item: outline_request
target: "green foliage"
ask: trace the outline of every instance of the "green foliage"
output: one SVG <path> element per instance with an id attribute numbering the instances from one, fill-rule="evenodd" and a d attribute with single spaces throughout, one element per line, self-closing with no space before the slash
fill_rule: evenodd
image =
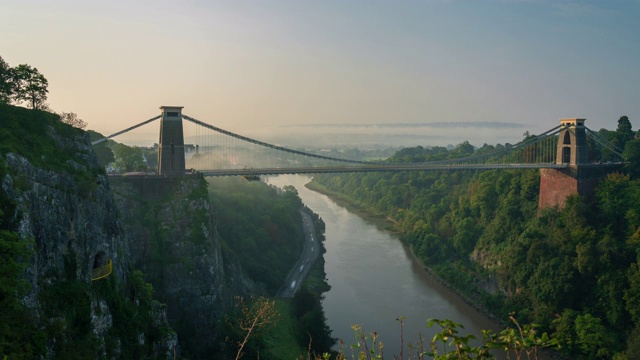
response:
<path id="1" fill-rule="evenodd" d="M 103 170 L 89 167 L 85 160 L 85 155 L 61 145 L 58 136 L 70 140 L 74 140 L 82 135 L 83 131 L 60 122 L 58 115 L 36 110 L 31 110 L 0 103 L 0 155 L 10 152 L 23 156 L 33 165 L 42 169 L 69 173 L 77 182 L 76 186 L 68 191 L 78 191 L 76 190 L 91 191 L 95 186 L 95 177 Z M 76 164 L 80 164 L 85 169 L 76 169 Z"/>
<path id="2" fill-rule="evenodd" d="M 21 240 L 16 232 L 0 229 L 0 309 L 0 355 L 5 355 L 12 359 L 29 359 L 36 358 L 44 352 L 44 341 L 36 325 L 36 320 L 33 315 L 23 304 L 21 300 L 28 289 L 26 281 L 22 277 L 26 262 L 31 255 L 29 243 Z"/>
<path id="3" fill-rule="evenodd" d="M 115 158 L 114 165 L 115 170 L 122 173 L 127 172 L 147 171 L 148 169 L 145 163 L 142 149 L 138 147 L 132 147 L 119 143 L 115 143 L 113 146 L 113 153 Z"/>
<path id="4" fill-rule="evenodd" d="M 422 337 L 418 343 L 403 344 L 400 354 L 393 355 L 393 359 L 424 359 L 447 360 L 495 359 L 495 353 L 502 352 L 510 359 L 512 355 L 517 359 L 538 359 L 538 354 L 541 349 L 548 348 L 559 349 L 559 342 L 545 333 L 539 334 L 536 325 L 520 325 L 515 318 L 510 317 L 514 327 L 509 327 L 497 334 L 490 331 L 483 331 L 481 344 L 473 346 L 471 342 L 477 338 L 472 334 L 462 335 L 461 330 L 465 329 L 462 324 L 446 319 L 429 319 L 426 327 L 439 326 L 442 330 L 435 335 L 427 345 Z M 366 360 L 384 360 L 383 343 L 375 331 L 367 335 L 359 325 L 354 325 L 355 343 L 350 345 L 348 351 L 343 344 L 335 359 L 343 360 L 348 358 L 347 352 L 351 352 L 351 359 Z M 403 339 L 404 317 L 397 319 L 400 323 L 401 329 L 400 337 Z M 323 359 L 330 359 L 329 354 L 324 354 Z M 321 359 L 317 355 L 314 359 Z"/>
<path id="5" fill-rule="evenodd" d="M 308 338 L 303 342 L 299 342 L 299 329 L 297 325 L 297 320 L 292 314 L 292 310 L 289 301 L 282 299 L 275 299 L 275 308 L 279 315 L 276 321 L 270 326 L 268 331 L 263 333 L 264 337 L 264 342 L 265 348 L 260 354 L 260 359 L 298 359 L 301 355 L 307 353 L 304 345 L 308 343 Z"/>
<path id="6" fill-rule="evenodd" d="M 7 104 L 12 101 L 16 103 L 27 102 L 32 109 L 39 109 L 44 108 L 47 97 L 48 89 L 48 81 L 37 69 L 26 64 L 22 64 L 12 68 L 0 56 L 0 104 Z"/>
<path id="7" fill-rule="evenodd" d="M 626 144 L 634 138 L 635 134 L 632 129 L 632 126 L 627 116 L 621 116 L 618 121 L 618 124 L 616 132 L 616 144 L 622 149 L 624 149 Z"/>
<path id="8" fill-rule="evenodd" d="M 302 250 L 304 240 L 300 211 L 302 204 L 294 188 L 289 187 L 281 191 L 260 182 L 248 182 L 240 178 L 208 179 L 211 202 L 215 211 L 219 232 L 223 241 L 237 256 L 243 268 L 251 278 L 265 285 L 270 294 L 275 294 L 293 265 L 299 257 Z"/>
<path id="9" fill-rule="evenodd" d="M 613 356 L 616 345 L 616 340 L 603 325 L 601 319 L 593 316 L 588 313 L 578 315 L 575 321 L 575 330 L 578 344 L 582 353 L 591 357 L 598 359 L 609 359 Z"/>
<path id="10" fill-rule="evenodd" d="M 115 161 L 115 157 L 113 152 L 111 148 L 115 142 L 111 140 L 107 140 L 93 146 L 93 150 L 98 158 L 99 163 L 104 167 L 106 167 L 110 164 Z M 92 142 L 106 137 L 101 134 L 91 130 L 87 130 L 88 133 Z"/>
<path id="11" fill-rule="evenodd" d="M 318 354 L 329 351 L 336 341 L 330 337 L 331 331 L 326 323 L 326 318 L 321 303 L 321 299 L 318 294 L 313 294 L 307 287 L 303 286 L 296 293 L 292 299 L 292 310 L 295 317 L 298 321 L 297 331 L 299 344 L 309 343 L 309 350 L 314 353 Z"/>
<path id="12" fill-rule="evenodd" d="M 33 245 L 32 241 L 21 240 L 15 229 L 14 218 L 15 205 L 4 192 L 0 190 L 0 310 L 0 354 L 13 359 L 29 359 L 36 358 L 44 353 L 44 347 L 45 341 L 36 324 L 37 324 L 32 312 L 23 305 L 22 298 L 29 291 L 28 282 L 23 278 L 23 274 L 29 259 L 33 256 Z M 7 170 L 4 163 L 0 160 L 0 179 L 4 177 Z"/>
<path id="13" fill-rule="evenodd" d="M 101 165 L 105 167 L 110 166 L 112 171 L 119 173 L 134 172 L 157 172 L 157 149 L 144 147 L 130 146 L 110 140 L 107 140 L 92 146 L 95 152 Z M 93 131 L 88 131 L 92 141 L 103 139 L 103 135 Z"/>
<path id="14" fill-rule="evenodd" d="M 333 342 L 322 346 L 317 342 L 324 337 L 328 338 L 328 334 L 321 334 L 313 333 L 313 329 L 320 329 L 325 324 L 323 319 L 313 319 L 313 316 L 306 316 L 302 318 L 297 314 L 293 304 L 288 299 L 274 299 L 274 304 L 277 317 L 259 331 L 251 334 L 249 339 L 243 349 L 243 358 L 254 358 L 258 353 L 260 359 L 299 359 L 316 354 L 329 353 Z M 223 328 L 226 341 L 231 349 L 235 350 L 246 334 L 242 329 L 240 323 L 243 318 L 242 311 L 237 307 L 226 315 Z M 321 308 L 308 308 L 312 313 L 322 312 Z M 302 321 L 312 321 L 308 328 L 302 327 Z"/>
<path id="15" fill-rule="evenodd" d="M 10 101 L 13 91 L 13 85 L 11 77 L 11 69 L 7 62 L 0 56 L 0 103 L 6 104 Z"/>
<path id="16" fill-rule="evenodd" d="M 123 291 L 112 277 L 92 283 L 94 293 L 105 300 L 113 318 L 113 325 L 109 331 L 109 335 L 106 340 L 107 357 L 114 357 L 138 359 L 153 357 L 157 350 L 155 347 L 166 335 L 174 332 L 165 324 L 158 320 L 160 313 L 164 306 L 153 298 L 154 291 L 152 285 L 146 282 L 142 272 L 136 270 L 131 273 Z M 144 344 L 139 341 L 141 336 L 145 339 Z"/>
<path id="17" fill-rule="evenodd" d="M 99 341 L 93 334 L 91 320 L 91 301 L 89 284 L 85 282 L 74 280 L 60 281 L 43 287 L 40 293 L 40 298 L 45 318 L 51 320 L 47 327 L 47 339 L 55 339 L 54 352 L 62 358 L 71 359 L 98 358 Z"/>
<path id="18" fill-rule="evenodd" d="M 16 103 L 27 102 L 32 109 L 40 109 L 44 104 L 47 98 L 48 89 L 48 81 L 36 68 L 26 64 L 21 64 L 16 67 L 11 69 L 10 73 L 13 85 L 12 98 Z"/>
<path id="19" fill-rule="evenodd" d="M 638 179 L 640 176 L 640 139 L 636 139 L 627 142 L 624 148 L 623 157 L 627 163 L 625 165 L 625 171 L 631 175 L 634 179 Z"/>
<path id="20" fill-rule="evenodd" d="M 226 342 L 230 344 L 233 348 L 237 350 L 235 359 L 237 360 L 247 354 L 253 357 L 260 358 L 266 348 L 265 339 L 265 335 L 278 322 L 280 315 L 275 306 L 275 301 L 262 297 L 252 297 L 248 299 L 237 297 L 234 310 L 229 312 L 225 318 L 225 326 Z"/>

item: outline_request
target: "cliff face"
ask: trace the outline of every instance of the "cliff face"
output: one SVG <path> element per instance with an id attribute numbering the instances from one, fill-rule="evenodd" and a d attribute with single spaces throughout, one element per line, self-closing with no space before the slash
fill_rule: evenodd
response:
<path id="1" fill-rule="evenodd" d="M 246 294 L 254 288 L 252 282 L 242 276 L 242 269 L 232 257 L 225 256 L 217 235 L 204 178 L 197 176 L 178 178 L 163 178 L 157 177 L 112 179 L 113 192 L 124 223 L 125 231 L 130 239 L 131 259 L 134 267 L 142 270 L 153 285 L 160 300 L 166 304 L 170 323 L 178 333 L 184 356 L 199 358 L 218 346 L 216 341 L 222 316 L 232 304 L 233 296 Z"/>
<path id="2" fill-rule="evenodd" d="M 7 174 L 2 183 L 2 188 L 17 204 L 18 231 L 21 238 L 35 240 L 35 254 L 27 269 L 27 277 L 32 289 L 27 299 L 27 304 L 32 307 L 37 306 L 38 286 L 39 282 L 47 284 L 57 280 L 62 276 L 72 277 L 65 273 L 65 260 L 77 263 L 72 276 L 79 280 L 90 281 L 93 267 L 105 266 L 110 258 L 113 264 L 113 276 L 120 281 L 125 281 L 125 272 L 128 260 L 124 255 L 129 253 L 128 245 L 118 220 L 117 211 L 110 192 L 108 181 L 104 175 L 98 175 L 93 183 L 79 183 L 72 175 L 38 168 L 19 155 L 8 153 L 5 158 L 13 174 Z M 87 166 L 98 166 L 89 160 L 83 165 L 75 163 L 83 171 L 88 171 Z M 72 146 L 86 146 L 87 144 L 71 143 Z"/>
<path id="3" fill-rule="evenodd" d="M 113 330 L 125 321 L 121 312 L 125 305 L 152 318 L 154 329 L 167 328 L 160 305 L 151 304 L 145 309 L 135 306 L 137 298 L 126 295 L 130 274 L 129 243 L 121 225 L 108 181 L 95 156 L 87 135 L 60 123 L 55 115 L 3 105 L 0 109 L 0 135 L 2 146 L 0 153 L 0 188 L 13 213 L 4 215 L 8 222 L 0 225 L 19 234 L 20 241 L 28 244 L 25 256 L 17 260 L 25 264 L 25 277 L 28 284 L 22 303 L 33 315 L 34 326 L 44 333 L 43 338 L 33 339 L 30 348 L 38 355 L 49 358 L 81 354 L 91 357 L 120 357 L 126 355 L 129 339 Z M 169 353 L 177 344 L 175 336 L 169 330 L 151 340 L 141 327 L 136 330 L 137 346 L 145 345 L 147 354 Z M 112 263 L 112 273 L 102 280 L 92 281 L 92 273 L 95 268 L 105 268 Z M 82 327 L 74 328 L 78 322 Z"/>

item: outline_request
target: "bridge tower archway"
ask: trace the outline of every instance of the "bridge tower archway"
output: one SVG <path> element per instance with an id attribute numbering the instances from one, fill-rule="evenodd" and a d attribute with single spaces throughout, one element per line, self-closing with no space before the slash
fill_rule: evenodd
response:
<path id="1" fill-rule="evenodd" d="M 161 106 L 162 114 L 160 125 L 160 134 L 158 150 L 158 175 L 185 175 L 185 157 L 183 131 L 182 116 L 181 112 L 183 107 L 179 106 Z"/>
<path id="2" fill-rule="evenodd" d="M 561 119 L 560 122 L 564 127 L 559 134 L 556 160 L 556 164 L 568 164 L 571 166 L 575 166 L 588 163 L 587 154 L 587 139 L 585 126 L 584 124 L 587 119 L 576 119 Z"/>

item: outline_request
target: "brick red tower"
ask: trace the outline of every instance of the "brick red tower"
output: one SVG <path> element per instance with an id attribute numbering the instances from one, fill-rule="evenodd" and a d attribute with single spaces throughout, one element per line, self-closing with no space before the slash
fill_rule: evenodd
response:
<path id="1" fill-rule="evenodd" d="M 589 164 L 587 157 L 587 143 L 586 130 L 584 125 L 585 119 L 561 119 L 560 121 L 564 128 L 559 134 L 557 147 L 556 164 L 568 164 L 567 169 L 540 169 L 540 177 L 539 210 L 549 207 L 564 208 L 567 196 L 576 194 L 588 197 L 593 196 L 594 190 L 600 179 L 606 175 L 609 169 L 607 167 Z"/>

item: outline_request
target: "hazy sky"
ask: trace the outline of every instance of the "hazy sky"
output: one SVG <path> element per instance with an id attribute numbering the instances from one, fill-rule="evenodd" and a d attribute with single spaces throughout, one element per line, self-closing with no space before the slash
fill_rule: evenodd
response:
<path id="1" fill-rule="evenodd" d="M 184 113 L 228 130 L 249 134 L 277 131 L 280 125 L 339 123 L 360 124 L 447 122 L 498 122 L 519 123 L 534 134 L 555 126 L 562 117 L 586 117 L 589 128 L 615 128 L 620 115 L 628 115 L 636 130 L 640 120 L 640 0 L 565 1 L 557 0 L 291 1 L 180 1 L 0 0 L 0 55 L 12 66 L 24 63 L 37 67 L 49 81 L 49 101 L 55 111 L 74 111 L 94 129 L 107 135 L 159 114 L 160 105 L 182 105 Z"/>

